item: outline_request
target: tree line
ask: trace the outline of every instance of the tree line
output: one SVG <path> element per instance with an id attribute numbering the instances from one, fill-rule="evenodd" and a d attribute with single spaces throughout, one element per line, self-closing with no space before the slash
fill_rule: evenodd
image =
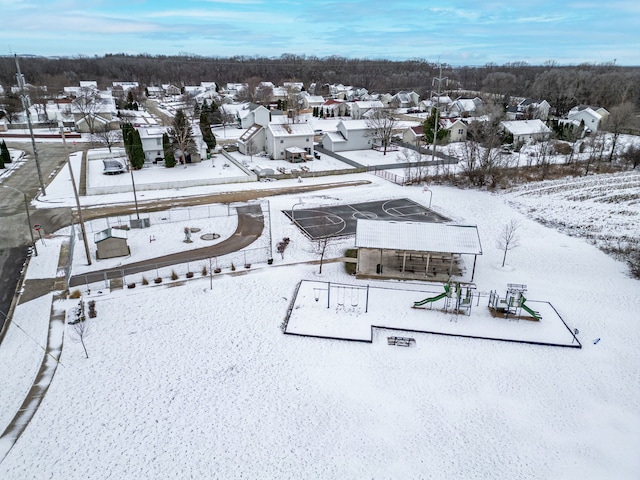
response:
<path id="1" fill-rule="evenodd" d="M 609 63 L 560 66 L 552 62 L 541 65 L 530 65 L 524 62 L 513 62 L 502 65 L 466 66 L 459 67 L 443 64 L 441 73 L 438 64 L 422 58 L 397 61 L 381 59 L 351 59 L 338 56 L 321 57 L 287 54 L 270 58 L 245 56 L 221 57 L 108 54 L 104 56 L 48 57 L 20 57 L 21 69 L 30 84 L 48 87 L 50 93 L 61 92 L 64 86 L 78 85 L 81 80 L 96 80 L 100 88 L 105 88 L 115 81 L 137 81 L 141 87 L 171 83 L 177 86 L 196 85 L 203 81 L 214 81 L 221 85 L 231 82 L 245 82 L 250 79 L 260 79 L 281 85 L 287 81 L 303 82 L 307 87 L 313 83 L 319 86 L 338 83 L 366 88 L 369 92 L 390 93 L 401 91 L 413 91 L 428 99 L 432 90 L 432 82 L 435 77 L 444 78 L 443 90 L 494 94 L 506 100 L 513 96 L 533 97 L 547 100 L 562 113 L 577 104 L 589 104 L 609 107 L 628 101 L 640 107 L 640 67 L 624 67 Z M 6 89 L 15 83 L 15 59 L 0 56 L 0 82 Z"/>

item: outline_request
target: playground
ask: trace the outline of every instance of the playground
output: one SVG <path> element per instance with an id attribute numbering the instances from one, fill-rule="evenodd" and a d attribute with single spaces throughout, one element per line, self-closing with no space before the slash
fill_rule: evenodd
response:
<path id="1" fill-rule="evenodd" d="M 288 315 L 285 333 L 296 335 L 367 342 L 375 342 L 381 335 L 377 330 L 383 329 L 384 334 L 403 331 L 403 340 L 410 335 L 413 341 L 404 346 L 419 345 L 429 338 L 418 334 L 438 334 L 490 340 L 497 340 L 544 345 L 580 348 L 580 344 L 559 314 L 549 302 L 526 299 L 523 294 L 527 286 L 509 284 L 506 295 L 502 296 L 495 291 L 479 293 L 473 284 L 448 283 L 443 286 L 411 284 L 403 285 L 403 289 L 361 284 L 343 284 L 303 280 L 300 284 Z M 439 290 L 425 290 L 430 287 Z"/>
<path id="2" fill-rule="evenodd" d="M 436 223 L 448 223 L 449 219 L 409 199 L 396 199 L 350 204 L 327 206 L 320 206 L 312 208 L 293 208 L 284 212 L 306 236 L 313 240 L 328 236 L 342 236 L 355 235 L 357 219 L 409 221 L 413 222 Z"/>

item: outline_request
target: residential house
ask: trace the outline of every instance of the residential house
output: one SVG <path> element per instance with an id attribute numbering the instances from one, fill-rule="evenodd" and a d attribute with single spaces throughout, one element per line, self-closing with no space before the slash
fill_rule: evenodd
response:
<path id="1" fill-rule="evenodd" d="M 323 136 L 322 143 L 323 148 L 333 152 L 368 149 L 372 148 L 373 134 L 373 129 L 368 124 L 366 120 L 342 120 L 337 123 L 337 132 L 328 132 Z"/>
<path id="2" fill-rule="evenodd" d="M 259 152 L 265 151 L 266 137 L 266 131 L 264 126 L 257 124 L 253 124 L 238 138 L 238 146 L 239 152 L 245 155 L 253 155 Z"/>
<path id="3" fill-rule="evenodd" d="M 227 83 L 225 88 L 224 90 L 226 94 L 232 97 L 235 97 L 238 93 L 241 90 L 247 87 L 247 83 Z"/>
<path id="4" fill-rule="evenodd" d="M 414 92 L 400 91 L 393 96 L 392 104 L 398 108 L 408 108 L 417 107 L 419 103 L 420 99 L 418 94 Z"/>
<path id="5" fill-rule="evenodd" d="M 402 134 L 402 141 L 407 144 L 418 146 L 424 145 L 425 141 L 425 137 L 423 129 L 423 125 L 408 127 Z"/>
<path id="6" fill-rule="evenodd" d="M 352 119 L 357 120 L 364 118 L 368 112 L 383 108 L 382 102 L 378 100 L 372 101 L 356 101 L 349 104 L 351 108 L 351 115 Z"/>
<path id="7" fill-rule="evenodd" d="M 148 97 L 151 98 L 160 98 L 164 95 L 164 91 L 161 87 L 153 86 L 148 86 L 146 89 Z"/>
<path id="8" fill-rule="evenodd" d="M 341 100 L 332 99 L 328 99 L 322 104 L 321 109 L 323 117 L 327 118 L 332 117 L 341 117 L 346 116 L 348 111 L 348 107 L 345 101 Z"/>
<path id="9" fill-rule="evenodd" d="M 477 115 L 478 111 L 482 108 L 483 102 L 478 96 L 472 99 L 459 98 L 455 100 L 449 105 L 448 109 L 450 116 L 460 117 L 465 118 Z"/>
<path id="10" fill-rule="evenodd" d="M 465 141 L 467 137 L 468 125 L 463 121 L 458 118 L 441 118 L 439 121 L 440 128 L 442 128 L 449 131 L 449 142 L 458 142 Z"/>
<path id="11" fill-rule="evenodd" d="M 163 84 L 162 87 L 165 96 L 176 96 L 181 94 L 181 89 L 178 87 L 172 84 Z"/>
<path id="12" fill-rule="evenodd" d="M 304 161 L 309 158 L 313 158 L 313 154 L 314 144 L 313 143 L 314 135 L 312 127 L 306 123 L 293 123 L 279 124 L 269 123 L 266 129 L 265 148 L 267 153 L 272 159 L 277 160 L 285 159 L 293 162 L 300 161 Z"/>
<path id="13" fill-rule="evenodd" d="M 257 124 L 266 127 L 270 121 L 270 112 L 266 107 L 252 103 L 245 103 L 237 113 L 240 126 L 244 129 L 250 128 L 252 125 Z"/>
<path id="14" fill-rule="evenodd" d="M 80 87 L 76 92 L 75 98 L 71 101 L 69 111 L 73 117 L 76 130 L 83 133 L 94 132 L 104 127 L 111 129 L 118 127 L 117 110 L 115 100 L 110 91 L 100 91 L 92 85 Z M 54 121 L 60 120 L 60 118 L 48 118 Z M 95 82 L 80 82 L 87 84 L 95 84 Z M 50 112 L 48 109 L 47 116 Z"/>
<path id="15" fill-rule="evenodd" d="M 137 89 L 139 87 L 139 83 L 134 81 L 113 81 L 112 84 L 113 88 L 120 87 L 126 94 L 129 90 L 133 89 Z"/>
<path id="16" fill-rule="evenodd" d="M 311 95 L 306 92 L 300 92 L 299 97 L 302 101 L 302 105 L 304 109 L 312 109 L 316 107 L 321 107 L 325 102 L 324 96 L 316 95 Z"/>
<path id="17" fill-rule="evenodd" d="M 509 105 L 506 110 L 506 116 L 508 120 L 517 120 L 540 119 L 546 122 L 550 111 L 551 105 L 545 100 L 533 101 L 532 99 L 526 98 L 515 105 Z"/>
<path id="18" fill-rule="evenodd" d="M 167 129 L 163 127 L 143 127 L 137 129 L 140 135 L 140 136 L 145 157 L 145 163 L 157 163 L 164 164 L 164 159 L 163 144 L 162 142 L 163 134 L 167 132 Z"/>
<path id="19" fill-rule="evenodd" d="M 592 107 L 584 105 L 580 105 L 570 110 L 567 116 L 567 119 L 573 122 L 584 123 L 585 128 L 593 132 L 598 131 L 599 129 L 609 116 L 609 112 L 603 108 Z"/>
<path id="20" fill-rule="evenodd" d="M 500 124 L 503 129 L 513 135 L 513 143 L 524 143 L 548 139 L 551 133 L 551 129 L 544 124 L 540 119 L 534 119 L 532 120 L 526 120 L 504 121 Z"/>

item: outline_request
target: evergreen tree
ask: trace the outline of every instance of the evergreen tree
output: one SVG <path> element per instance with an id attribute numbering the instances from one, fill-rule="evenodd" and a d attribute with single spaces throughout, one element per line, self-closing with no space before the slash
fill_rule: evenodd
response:
<path id="1" fill-rule="evenodd" d="M 173 168 L 176 164 L 174 155 L 173 151 L 168 134 L 164 132 L 162 139 L 163 148 L 164 156 L 164 161 L 165 167 L 169 168 Z"/>
<path id="2" fill-rule="evenodd" d="M 172 125 L 168 133 L 174 145 L 182 152 L 181 161 L 182 163 L 186 163 L 186 154 L 196 152 L 196 147 L 191 130 L 191 126 L 188 119 L 183 110 L 178 110 L 173 120 Z"/>
<path id="3" fill-rule="evenodd" d="M 207 113 L 203 110 L 200 115 L 200 128 L 204 141 L 207 145 L 208 150 L 213 151 L 216 146 L 216 140 L 211 130 L 211 126 L 209 118 Z"/>
<path id="4" fill-rule="evenodd" d="M 2 164 L 0 168 L 5 168 L 5 164 L 11 163 L 12 161 L 10 154 L 6 145 L 5 141 L 3 140 L 1 145 L 0 143 L 0 155 Z"/>
<path id="5" fill-rule="evenodd" d="M 130 161 L 133 168 L 137 170 L 142 168 L 145 161 L 145 157 L 140 135 L 138 130 L 134 128 L 132 132 L 132 156 L 130 157 Z"/>
<path id="6" fill-rule="evenodd" d="M 430 115 L 423 124 L 423 130 L 425 141 L 426 143 L 431 144 L 433 143 L 434 137 L 435 122 L 438 117 L 436 108 L 433 108 Z M 448 137 L 449 131 L 443 128 L 438 128 L 436 133 L 437 141 L 443 140 Z"/>

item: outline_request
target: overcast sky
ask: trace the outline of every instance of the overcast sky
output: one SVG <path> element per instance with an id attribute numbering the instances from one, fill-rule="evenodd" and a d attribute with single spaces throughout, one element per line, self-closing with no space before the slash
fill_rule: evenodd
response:
<path id="1" fill-rule="evenodd" d="M 184 53 L 206 56 L 228 56 L 239 55 L 277 57 L 285 53 L 312 55 L 322 57 L 334 55 L 348 57 L 402 59 L 419 58 L 456 65 L 478 65 L 522 61 L 532 64 L 541 64 L 549 60 L 564 64 L 615 62 L 619 65 L 640 65 L 640 5 L 639 1 L 543 0 L 478 1 L 470 0 L 387 0 L 338 1 L 328 0 L 285 1 L 279 0 L 0 0 L 0 54 L 31 54 L 52 56 L 101 55 L 108 53 L 141 53 L 170 55 Z"/>

